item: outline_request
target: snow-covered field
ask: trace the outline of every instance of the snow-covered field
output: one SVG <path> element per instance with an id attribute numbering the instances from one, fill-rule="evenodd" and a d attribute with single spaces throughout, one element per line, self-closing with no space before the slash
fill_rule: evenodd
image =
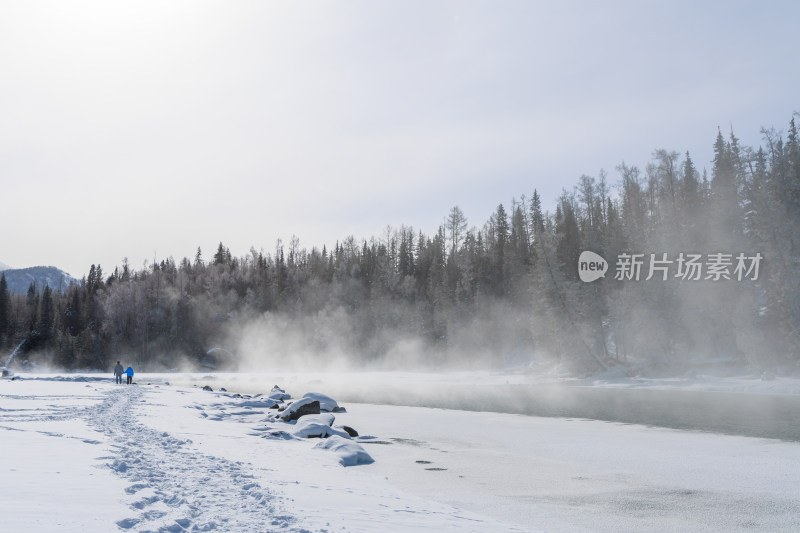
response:
<path id="1" fill-rule="evenodd" d="M 526 392 L 532 386 L 556 387 L 523 375 L 479 373 L 429 374 L 410 373 L 318 375 L 189 374 L 137 375 L 135 386 L 115 385 L 111 377 L 96 375 L 23 375 L 0 381 L 0 530 L 17 532 L 94 531 L 775 531 L 800 530 L 800 443 L 787 428 L 800 426 L 800 412 L 791 410 L 800 393 L 797 379 L 693 379 L 689 380 L 581 382 L 557 385 L 593 390 L 669 390 L 675 399 L 687 394 L 695 403 L 719 393 L 736 410 L 747 404 L 774 411 L 770 428 L 788 433 L 786 439 L 754 438 L 734 424 L 723 427 L 727 434 L 580 418 L 515 414 L 536 395 Z M 234 394 L 267 394 L 276 383 L 297 398 L 310 391 L 332 395 L 348 412 L 335 414 L 334 424 L 354 427 L 361 436 L 341 442 L 360 445 L 375 462 L 345 467 L 339 454 L 319 447 L 320 439 L 282 439 L 276 431 L 297 426 L 269 420 L 268 401 Z M 642 411 L 615 410 L 610 420 L 656 412 L 651 405 Z M 553 403 L 562 399 L 547 393 Z"/>

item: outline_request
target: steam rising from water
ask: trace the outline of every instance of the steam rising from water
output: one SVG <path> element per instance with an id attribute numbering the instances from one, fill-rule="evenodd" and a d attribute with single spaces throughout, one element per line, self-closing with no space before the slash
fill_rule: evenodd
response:
<path id="1" fill-rule="evenodd" d="M 266 313 L 259 317 L 230 325 L 226 335 L 226 343 L 236 355 L 230 367 L 242 372 L 262 371 L 266 369 L 279 368 L 300 371 L 337 371 L 367 369 L 398 370 L 444 368 L 452 369 L 527 366 L 536 358 L 547 358 L 546 354 L 536 352 L 530 340 L 530 317 L 507 306 L 493 306 L 491 312 L 460 325 L 453 325 L 447 332 L 447 342 L 425 339 L 411 333 L 400 320 L 380 326 L 366 323 L 358 316 L 349 314 L 341 307 L 311 315 L 291 316 L 287 314 Z"/>
<path id="2" fill-rule="evenodd" d="M 756 385 L 760 391 L 769 390 L 758 379 L 717 380 L 718 390 L 687 390 L 692 380 L 672 382 L 673 388 L 654 388 L 653 383 L 644 387 L 625 388 L 632 384 L 624 379 L 606 386 L 585 386 L 588 382 L 574 382 L 552 379 L 548 381 L 528 375 L 484 372 L 343 372 L 297 373 L 283 369 L 272 373 L 258 374 L 173 375 L 169 377 L 171 384 L 210 384 L 213 388 L 225 387 L 229 392 L 266 393 L 275 383 L 297 398 L 308 392 L 321 392 L 330 395 L 346 407 L 348 403 L 367 403 L 574 418 L 583 418 L 684 429 L 800 441 L 800 380 L 787 380 L 784 390 L 790 394 L 743 394 L 740 390 Z"/>

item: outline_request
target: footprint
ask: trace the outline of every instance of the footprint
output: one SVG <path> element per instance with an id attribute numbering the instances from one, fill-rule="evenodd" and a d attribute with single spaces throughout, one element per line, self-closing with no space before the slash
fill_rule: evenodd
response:
<path id="1" fill-rule="evenodd" d="M 140 510 L 147 506 L 148 506 L 159 500 L 159 497 L 155 496 L 144 498 L 132 504 L 131 507 Z"/>
<path id="2" fill-rule="evenodd" d="M 124 461 L 116 460 L 110 465 L 109 465 L 111 469 L 115 471 L 120 473 L 124 473 L 128 471 L 128 466 L 126 462 Z"/>
<path id="3" fill-rule="evenodd" d="M 116 522 L 117 526 L 123 529 L 129 529 L 137 525 L 141 520 L 134 518 L 127 518 Z"/>
<path id="4" fill-rule="evenodd" d="M 135 484 L 130 486 L 125 489 L 125 492 L 129 494 L 133 494 L 143 489 L 148 487 L 148 485 L 139 483 L 140 484 Z"/>
<path id="5" fill-rule="evenodd" d="M 388 439 L 399 444 L 411 445 L 412 446 L 420 447 L 425 445 L 425 443 L 421 441 L 415 439 L 405 438 L 399 438 L 393 437 Z"/>

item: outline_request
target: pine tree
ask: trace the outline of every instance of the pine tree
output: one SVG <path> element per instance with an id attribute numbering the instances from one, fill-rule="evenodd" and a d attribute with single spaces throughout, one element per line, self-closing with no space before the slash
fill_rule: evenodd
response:
<path id="1" fill-rule="evenodd" d="M 214 266 L 227 264 L 231 263 L 231 255 L 230 250 L 225 247 L 222 242 L 220 242 L 217 251 L 213 257 L 213 262 Z M 199 253 L 199 247 L 198 250 Z"/>
<path id="2" fill-rule="evenodd" d="M 538 191 L 534 189 L 530 205 L 530 215 L 529 219 L 531 226 L 530 235 L 535 246 L 544 232 L 544 216 L 542 210 L 541 200 Z"/>
<path id="3" fill-rule="evenodd" d="M 577 262 L 581 249 L 581 235 L 576 213 L 574 195 L 567 194 L 565 190 L 559 200 L 558 210 L 561 216 L 557 218 L 555 231 L 557 237 L 556 254 L 556 258 L 566 277 L 570 280 L 577 278 Z"/>
<path id="4" fill-rule="evenodd" d="M 398 264 L 398 272 L 402 278 L 408 276 L 413 276 L 414 272 L 414 257 L 413 253 L 414 247 L 414 237 L 413 230 L 410 228 L 401 227 L 401 237 L 398 254 L 399 255 Z"/>
<path id="5" fill-rule="evenodd" d="M 9 326 L 10 318 L 10 295 L 6 278 L 4 273 L 0 271 L 0 349 L 6 347 L 10 328 Z"/>
<path id="6" fill-rule="evenodd" d="M 492 266 L 494 273 L 493 285 L 494 285 L 496 294 L 501 295 L 505 293 L 506 289 L 506 279 L 507 245 L 509 237 L 509 225 L 507 215 L 503 205 L 499 204 L 495 212 L 493 219 L 494 223 L 492 228 L 493 244 L 492 248 L 493 262 Z"/>
<path id="7" fill-rule="evenodd" d="M 511 219 L 509 242 L 513 258 L 514 267 L 519 273 L 523 272 L 530 262 L 529 250 L 528 223 L 527 218 L 523 209 L 523 204 L 519 203 L 514 206 Z"/>
<path id="8" fill-rule="evenodd" d="M 40 335 L 41 340 L 45 342 L 49 341 L 51 339 L 54 322 L 54 306 L 52 292 L 49 285 L 45 285 L 41 298 L 38 323 L 36 328 Z"/>
<path id="9" fill-rule="evenodd" d="M 683 164 L 681 181 L 682 187 L 682 198 L 686 212 L 689 217 L 694 217 L 697 213 L 700 203 L 700 185 L 698 179 L 698 173 L 691 158 L 689 151 L 685 152 L 685 159 Z"/>
<path id="10" fill-rule="evenodd" d="M 724 249 L 730 248 L 736 240 L 736 236 L 740 234 L 741 217 L 739 211 L 738 191 L 736 161 L 738 155 L 731 150 L 731 145 L 725 142 L 719 129 L 714 146 L 714 163 L 712 173 L 711 186 L 710 217 L 712 234 L 715 238 L 715 246 Z"/>
<path id="11" fill-rule="evenodd" d="M 74 336 L 78 335 L 83 328 L 82 327 L 80 297 L 80 290 L 76 287 L 72 287 L 69 292 L 69 302 L 65 311 L 64 326 L 69 335 Z"/>
<path id="12" fill-rule="evenodd" d="M 795 223 L 800 221 L 800 136 L 794 118 L 790 122 L 789 130 L 784 150 L 786 163 L 785 166 L 786 175 L 784 188 L 785 194 L 783 201 L 786 206 L 786 210 L 790 215 Z"/>
<path id="13" fill-rule="evenodd" d="M 34 282 L 32 282 L 28 288 L 26 296 L 26 303 L 28 320 L 28 324 L 27 324 L 29 331 L 35 331 L 37 321 L 39 304 L 39 296 Z"/>
<path id="14" fill-rule="evenodd" d="M 658 183 L 657 187 L 660 203 L 664 203 L 664 208 L 659 213 L 662 222 L 669 221 L 669 225 L 673 228 L 678 228 L 681 224 L 681 219 L 678 212 L 678 197 L 681 184 L 678 177 L 676 167 L 679 156 L 678 152 L 659 149 L 654 152 L 655 164 L 655 170 Z"/>

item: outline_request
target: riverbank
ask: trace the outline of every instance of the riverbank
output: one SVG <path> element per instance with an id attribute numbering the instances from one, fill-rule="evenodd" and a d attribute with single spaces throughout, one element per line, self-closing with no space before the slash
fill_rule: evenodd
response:
<path id="1" fill-rule="evenodd" d="M 583 419 L 346 402 L 323 381 L 286 391 L 297 397 L 311 390 L 333 395 L 348 411 L 336 414 L 336 423 L 355 427 L 366 439 L 361 443 L 375 460 L 374 464 L 343 468 L 333 453 L 313 448 L 319 439 L 287 440 L 263 438 L 266 412 L 230 388 L 226 393 L 177 382 L 210 377 L 171 374 L 169 386 L 164 376 L 139 374 L 136 386 L 114 385 L 110 378 L 94 375 L 26 376 L 0 382 L 0 442 L 2 446 L 0 513 L 10 530 L 31 531 L 204 531 L 365 531 L 390 530 L 485 531 L 710 531 L 791 530 L 800 528 L 800 443 Z M 253 376 L 234 376 L 230 377 L 252 382 Z M 265 392 L 277 383 L 264 382 Z"/>

